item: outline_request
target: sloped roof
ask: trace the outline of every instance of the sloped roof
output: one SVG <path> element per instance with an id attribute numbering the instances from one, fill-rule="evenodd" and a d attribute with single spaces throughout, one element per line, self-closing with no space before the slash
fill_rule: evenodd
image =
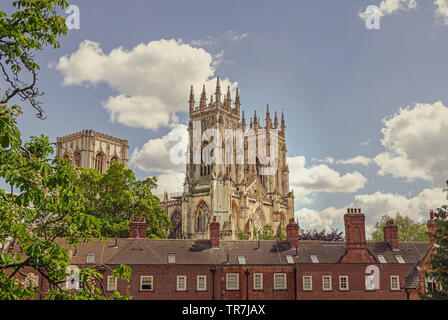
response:
<path id="1" fill-rule="evenodd" d="M 219 248 L 212 248 L 209 240 L 157 239 L 111 239 L 105 243 L 95 239 L 90 243 L 80 244 L 72 259 L 72 264 L 84 265 L 88 254 L 95 254 L 94 264 L 162 265 L 168 263 L 168 253 L 176 253 L 176 264 L 229 264 L 234 265 L 238 264 L 238 256 L 244 256 L 248 265 L 287 265 L 286 255 L 292 255 L 295 263 L 312 263 L 310 256 L 316 255 L 320 263 L 331 264 L 338 263 L 341 257 L 346 253 L 345 242 L 299 241 L 298 256 L 296 256 L 296 248 L 291 248 L 288 241 L 263 240 L 259 241 L 253 240 L 220 241 Z M 378 255 L 383 255 L 388 264 L 399 264 L 394 255 L 401 255 L 407 264 L 415 264 L 429 251 L 429 245 L 425 243 L 399 243 L 399 251 L 392 251 L 388 244 L 381 242 L 367 242 L 367 248 L 378 261 Z M 60 244 L 65 246 L 63 239 L 59 239 Z M 72 249 L 72 254 L 76 251 Z"/>

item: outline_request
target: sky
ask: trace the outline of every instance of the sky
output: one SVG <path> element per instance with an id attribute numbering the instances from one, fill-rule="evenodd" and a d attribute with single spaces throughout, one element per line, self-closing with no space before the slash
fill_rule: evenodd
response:
<path id="1" fill-rule="evenodd" d="M 420 222 L 428 220 L 428 211 L 446 203 L 444 189 L 448 176 L 448 149 L 444 146 L 448 124 L 448 0 L 317 0 L 311 1 L 285 0 L 281 1 L 253 0 L 220 2 L 209 0 L 156 1 L 74 0 L 69 3 L 79 7 L 80 28 L 71 30 L 60 40 L 61 48 L 43 50 L 36 58 L 41 67 L 38 85 L 45 94 L 42 98 L 47 119 L 37 120 L 31 107 L 25 107 L 19 125 L 25 138 L 43 133 L 53 141 L 58 137 L 85 129 L 90 129 L 129 140 L 129 165 L 140 179 L 150 176 L 159 177 L 158 191 L 181 192 L 184 178 L 184 166 L 169 162 L 170 134 L 184 130 L 188 120 L 188 102 L 190 85 L 194 85 L 197 102 L 204 83 L 209 95 L 219 75 L 224 87 L 240 88 L 242 108 L 250 116 L 255 109 L 262 118 L 269 103 L 271 112 L 284 112 L 286 120 L 287 152 L 290 171 L 290 184 L 295 196 L 295 215 L 301 228 L 338 228 L 343 231 L 343 215 L 348 207 L 361 208 L 365 215 L 367 232 L 371 232 L 376 222 L 385 214 L 393 216 L 399 213 Z M 363 13 L 368 5 L 377 5 L 380 13 L 380 29 L 367 29 Z"/>

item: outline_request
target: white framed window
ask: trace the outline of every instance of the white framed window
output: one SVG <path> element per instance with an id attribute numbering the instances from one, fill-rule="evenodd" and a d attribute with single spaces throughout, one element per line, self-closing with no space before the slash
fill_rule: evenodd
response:
<path id="1" fill-rule="evenodd" d="M 379 255 L 378 256 L 377 255 L 379 262 L 383 264 L 386 263 L 387 263 L 387 262 L 384 256 L 383 255 Z"/>
<path id="2" fill-rule="evenodd" d="M 343 276 L 339 276 L 339 290 L 342 291 L 348 291 L 349 289 L 349 283 L 348 276 L 342 275 Z"/>
<path id="3" fill-rule="evenodd" d="M 303 291 L 312 291 L 312 276 L 303 276 Z"/>
<path id="4" fill-rule="evenodd" d="M 310 258 L 313 263 L 319 263 L 318 257 L 315 255 L 310 255 Z"/>
<path id="5" fill-rule="evenodd" d="M 239 290 L 239 274 L 237 273 L 230 273 L 226 274 L 226 290 Z"/>
<path id="6" fill-rule="evenodd" d="M 171 264 L 175 264 L 176 262 L 176 254 L 174 253 L 169 253 L 168 256 L 168 263 Z"/>
<path id="7" fill-rule="evenodd" d="M 113 278 L 115 277 L 109 275 L 107 279 L 107 291 L 116 291 L 117 289 L 117 278 Z"/>
<path id="8" fill-rule="evenodd" d="M 286 274 L 287 273 L 274 273 L 274 290 L 283 290 L 287 289 Z"/>
<path id="9" fill-rule="evenodd" d="M 374 275 L 366 275 L 365 278 L 365 286 L 367 291 L 371 291 L 375 290 L 375 280 Z"/>
<path id="10" fill-rule="evenodd" d="M 288 264 L 294 264 L 294 259 L 292 255 L 286 255 L 286 260 Z"/>
<path id="11" fill-rule="evenodd" d="M 396 258 L 399 263 L 405 263 L 405 262 L 402 256 L 400 255 L 395 255 Z"/>
<path id="12" fill-rule="evenodd" d="M 205 275 L 198 275 L 197 278 L 197 291 L 206 291 L 207 289 L 207 282 L 206 284 L 207 276 Z"/>
<path id="13" fill-rule="evenodd" d="M 436 291 L 436 283 L 434 278 L 430 276 L 426 276 L 428 277 L 425 277 L 426 291 L 430 293 Z"/>
<path id="14" fill-rule="evenodd" d="M 187 276 L 183 275 L 179 275 L 181 276 L 177 276 L 177 280 L 176 289 L 178 291 L 186 291 L 187 289 Z"/>
<path id="15" fill-rule="evenodd" d="M 246 264 L 246 260 L 245 256 L 239 256 L 237 257 L 238 259 L 238 263 L 241 265 Z"/>
<path id="16" fill-rule="evenodd" d="M 153 291 L 153 276 L 141 276 L 140 279 L 140 291 Z"/>
<path id="17" fill-rule="evenodd" d="M 399 276 L 391 276 L 390 279 L 391 290 L 400 290 L 400 287 Z"/>
<path id="18" fill-rule="evenodd" d="M 86 264 L 94 264 L 95 258 L 95 254 L 91 253 L 89 253 L 86 258 Z"/>
<path id="19" fill-rule="evenodd" d="M 254 290 L 263 290 L 263 274 L 261 273 L 254 273 Z"/>
<path id="20" fill-rule="evenodd" d="M 325 291 L 331 291 L 332 289 L 332 277 L 330 276 L 322 276 L 322 290 Z"/>

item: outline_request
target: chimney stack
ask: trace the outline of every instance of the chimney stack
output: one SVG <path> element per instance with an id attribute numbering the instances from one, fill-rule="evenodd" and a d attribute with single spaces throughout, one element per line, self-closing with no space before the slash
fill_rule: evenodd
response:
<path id="1" fill-rule="evenodd" d="M 131 217 L 130 224 L 130 238 L 146 238 L 146 232 L 147 226 L 145 218 L 141 216 L 134 216 L 136 217 Z"/>
<path id="2" fill-rule="evenodd" d="M 341 263 L 375 263 L 376 260 L 370 253 L 366 248 L 365 221 L 365 217 L 361 210 L 357 208 L 347 208 L 347 212 L 344 216 L 345 229 L 346 245 L 346 251 L 345 255 L 341 259 Z"/>
<path id="3" fill-rule="evenodd" d="M 366 249 L 365 223 L 365 216 L 361 213 L 361 209 L 351 208 L 347 208 L 347 212 L 344 216 L 345 227 L 346 241 L 346 248 L 355 248 Z"/>
<path id="4" fill-rule="evenodd" d="M 220 229 L 219 222 L 217 222 L 217 217 L 215 216 L 214 215 L 212 223 L 210 225 L 210 237 L 212 248 L 218 248 L 219 246 L 219 241 Z"/>
<path id="5" fill-rule="evenodd" d="M 384 237 L 384 241 L 388 243 L 394 252 L 399 250 L 398 243 L 399 243 L 398 238 L 398 227 L 394 222 L 394 220 L 390 220 L 388 221 L 387 221 L 385 226 L 383 229 Z"/>
<path id="6" fill-rule="evenodd" d="M 294 221 L 294 217 L 289 220 L 289 223 L 286 228 L 287 236 L 287 240 L 289 241 L 291 248 L 297 248 L 298 246 L 298 233 L 299 229 L 298 224 Z"/>

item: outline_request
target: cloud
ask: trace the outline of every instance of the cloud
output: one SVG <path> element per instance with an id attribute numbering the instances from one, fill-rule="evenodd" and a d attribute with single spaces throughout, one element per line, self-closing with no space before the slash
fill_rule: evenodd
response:
<path id="1" fill-rule="evenodd" d="M 165 173 L 164 173 L 157 176 L 158 182 L 158 187 L 155 189 L 154 194 L 163 194 L 164 191 L 168 192 L 169 194 L 182 192 L 183 188 L 183 184 L 185 181 L 185 173 L 181 172 L 170 171 Z"/>
<path id="2" fill-rule="evenodd" d="M 406 11 L 410 9 L 415 9 L 416 7 L 416 1 L 414 0 L 382 0 L 378 6 L 379 11 L 381 16 L 390 15 L 395 12 L 398 11 Z M 361 19 L 366 19 L 367 15 L 367 9 L 366 12 L 360 12 L 359 15 Z"/>
<path id="3" fill-rule="evenodd" d="M 189 43 L 192 45 L 201 47 L 206 46 L 213 46 L 218 44 L 221 42 L 237 42 L 242 40 L 248 37 L 249 33 L 239 33 L 235 31 L 231 30 L 227 30 L 226 32 L 217 36 L 206 35 L 203 39 L 193 40 Z"/>
<path id="4" fill-rule="evenodd" d="M 188 135 L 187 126 L 182 124 L 178 124 L 167 134 L 160 138 L 151 139 L 146 142 L 141 149 L 139 148 L 135 148 L 130 159 L 130 163 L 139 169 L 146 172 L 160 172 L 185 171 L 186 153 L 188 146 Z"/>
<path id="5" fill-rule="evenodd" d="M 366 217 L 366 232 L 369 236 L 373 232 L 375 223 L 384 215 L 395 216 L 398 212 L 402 215 L 407 216 L 421 223 L 428 219 L 428 213 L 429 209 L 434 209 L 441 206 L 446 202 L 445 193 L 438 187 L 433 189 L 424 189 L 419 194 L 414 197 L 408 197 L 398 194 L 376 192 L 372 194 L 360 194 L 355 196 L 354 199 L 347 207 L 356 208 L 361 208 Z M 315 228 L 320 229 L 324 228 L 328 230 L 332 227 L 343 225 L 343 216 L 346 212 L 346 208 L 339 208 L 329 207 L 321 211 L 305 208 L 296 211 L 295 214 L 298 219 L 301 228 L 310 229 Z"/>
<path id="6" fill-rule="evenodd" d="M 313 158 L 312 161 L 322 163 L 336 164 L 353 165 L 359 164 L 361 165 L 368 166 L 372 161 L 371 159 L 360 155 L 361 156 L 357 156 L 347 159 L 343 159 L 337 160 L 331 157 L 327 157 L 323 159 L 317 159 Z"/>
<path id="7" fill-rule="evenodd" d="M 347 159 L 343 160 L 344 159 L 338 160 L 337 159 L 336 164 L 358 164 L 366 166 L 368 166 L 372 161 L 371 159 L 364 156 L 358 156 Z"/>
<path id="8" fill-rule="evenodd" d="M 52 64 L 63 76 L 63 85 L 75 85 L 94 86 L 103 82 L 115 89 L 118 94 L 110 97 L 103 102 L 103 107 L 109 112 L 111 121 L 115 121 L 131 127 L 152 129 L 153 130 L 177 123 L 177 112 L 188 112 L 188 99 L 190 84 L 195 87 L 195 96 L 197 101 L 204 83 L 208 94 L 214 91 L 216 80 L 214 74 L 219 61 L 215 60 L 214 56 L 201 48 L 195 48 L 178 40 L 168 40 L 162 39 L 144 44 L 140 44 L 130 50 L 120 47 L 113 49 L 108 54 L 103 52 L 98 42 L 85 40 L 80 44 L 78 50 L 68 55 L 61 57 L 56 64 Z M 222 88 L 231 87 L 233 92 L 238 84 L 226 79 L 221 79 Z M 217 60 L 222 59 L 223 53 L 219 53 Z"/>
<path id="9" fill-rule="evenodd" d="M 303 156 L 298 156 L 294 157 L 289 157 L 287 159 L 290 171 L 290 184 L 294 191 L 296 204 L 309 204 L 313 202 L 313 199 L 309 196 L 317 192 L 340 193 L 338 192 L 349 193 L 355 192 L 363 188 L 367 181 L 367 180 L 363 175 L 356 171 L 343 175 L 323 164 L 307 167 L 306 162 L 306 158 Z"/>
<path id="10" fill-rule="evenodd" d="M 444 24 L 447 25 L 448 25 L 448 0 L 435 0 L 434 3 L 437 7 L 436 11 L 436 15 L 441 18 Z"/>
<path id="11" fill-rule="evenodd" d="M 366 146 L 370 144 L 371 140 L 369 139 L 365 141 L 364 141 L 359 144 L 361 146 Z"/>
<path id="12" fill-rule="evenodd" d="M 384 138 L 380 141 L 385 148 L 385 152 L 379 154 L 374 158 L 374 162 L 380 167 L 378 174 L 383 175 L 390 175 L 396 178 L 404 178 L 408 181 L 412 181 L 418 178 L 429 181 L 436 187 L 443 187 L 448 177 L 448 149 L 445 148 L 446 142 L 446 132 L 448 132 L 448 109 L 440 101 L 433 104 L 416 104 L 412 107 L 401 108 L 398 113 L 394 114 L 390 119 L 383 119 L 384 127 L 382 131 Z"/>

